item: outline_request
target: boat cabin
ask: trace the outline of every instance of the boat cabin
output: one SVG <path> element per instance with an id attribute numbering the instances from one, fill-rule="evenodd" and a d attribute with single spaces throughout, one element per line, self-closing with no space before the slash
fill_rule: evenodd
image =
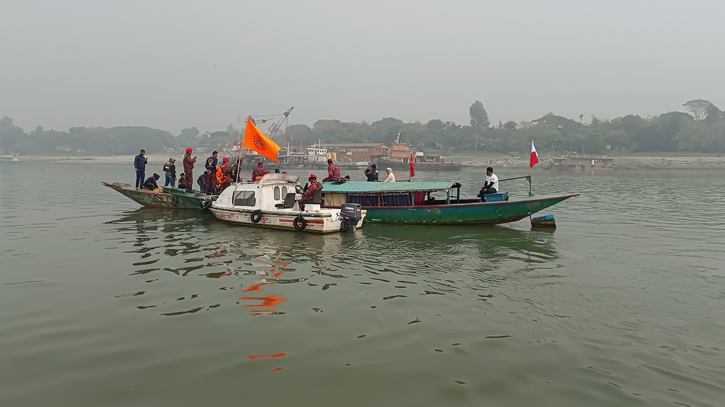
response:
<path id="1" fill-rule="evenodd" d="M 340 207 L 346 203 L 359 203 L 363 208 L 380 207 L 418 207 L 463 204 L 481 203 L 480 198 L 461 198 L 460 189 L 462 184 L 447 182 L 406 182 L 392 183 L 370 182 L 347 182 L 343 184 L 327 183 L 323 184 L 325 207 Z M 487 202 L 508 201 L 508 193 L 503 193 L 487 195 Z"/>
<path id="2" fill-rule="evenodd" d="M 276 173 L 271 173 L 264 176 L 259 182 L 237 183 L 226 188 L 216 201 L 217 205 L 228 207 L 242 207 L 250 210 L 273 211 L 283 209 L 299 210 L 297 199 L 298 177 L 293 175 Z"/>

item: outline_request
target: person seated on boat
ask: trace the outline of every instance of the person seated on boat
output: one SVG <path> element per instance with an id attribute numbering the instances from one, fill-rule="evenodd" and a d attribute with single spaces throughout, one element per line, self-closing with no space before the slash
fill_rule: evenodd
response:
<path id="1" fill-rule="evenodd" d="M 342 179 L 340 180 L 344 182 L 349 182 L 351 181 L 351 177 L 348 175 L 347 175 Z"/>
<path id="2" fill-rule="evenodd" d="M 275 175 L 276 174 L 280 173 L 280 169 L 278 168 L 277 167 L 274 171 Z"/>
<path id="3" fill-rule="evenodd" d="M 197 182 L 200 188 L 200 192 L 204 194 L 208 193 L 208 177 L 209 171 L 206 171 L 198 177 Z"/>
<path id="4" fill-rule="evenodd" d="M 382 182 L 392 182 L 392 183 L 396 182 L 395 176 L 392 169 L 388 167 L 386 170 L 387 176 L 385 180 Z"/>
<path id="5" fill-rule="evenodd" d="M 145 180 L 143 187 L 144 189 L 153 190 L 159 188 L 156 181 L 161 178 L 159 174 L 154 173 L 152 176 Z"/>
<path id="6" fill-rule="evenodd" d="M 253 170 L 252 175 L 252 180 L 256 182 L 258 181 L 257 179 L 258 177 L 262 177 L 264 176 L 266 171 L 263 167 L 264 162 L 263 161 L 259 161 L 257 166 L 258 167 Z"/>
<path id="7" fill-rule="evenodd" d="M 181 173 L 179 179 L 178 188 L 181 189 L 185 189 L 187 188 L 186 183 L 185 173 Z"/>
<path id="8" fill-rule="evenodd" d="M 325 178 L 321 181 L 326 182 L 335 182 L 339 181 L 340 177 L 340 171 L 338 166 L 334 164 L 332 159 L 328 159 L 327 161 L 328 165 L 328 177 Z"/>
<path id="9" fill-rule="evenodd" d="M 300 210 L 304 210 L 304 204 L 307 202 L 312 202 L 316 191 L 324 189 L 323 187 L 317 180 L 317 175 L 311 174 L 309 178 L 303 195 L 301 199 L 299 200 Z"/>
<path id="10" fill-rule="evenodd" d="M 497 193 L 499 188 L 497 176 L 494 173 L 492 167 L 488 167 L 486 171 L 487 173 L 484 186 L 482 187 L 479 195 L 482 201 L 485 201 L 484 195 L 487 194 Z"/>

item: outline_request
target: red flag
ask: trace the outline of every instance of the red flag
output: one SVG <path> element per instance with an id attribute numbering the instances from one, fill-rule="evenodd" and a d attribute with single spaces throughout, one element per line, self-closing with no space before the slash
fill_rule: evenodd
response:
<path id="1" fill-rule="evenodd" d="M 244 140 L 242 146 L 257 152 L 261 155 L 275 161 L 275 162 L 279 163 L 277 156 L 277 154 L 281 148 L 273 141 L 261 132 L 254 123 L 251 117 L 248 117 Z"/>
<path id="2" fill-rule="evenodd" d="M 414 163 L 415 162 L 413 153 L 411 151 L 410 162 L 410 176 L 411 178 L 415 176 L 415 172 Z"/>
<path id="3" fill-rule="evenodd" d="M 534 143 L 532 140 L 531 148 L 530 167 L 531 168 L 535 165 L 539 163 L 539 160 L 537 152 L 534 145 Z"/>

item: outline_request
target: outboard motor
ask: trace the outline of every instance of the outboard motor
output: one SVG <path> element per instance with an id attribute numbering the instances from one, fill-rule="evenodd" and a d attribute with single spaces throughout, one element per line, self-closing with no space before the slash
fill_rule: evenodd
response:
<path id="1" fill-rule="evenodd" d="M 342 219 L 341 227 L 341 231 L 352 233 L 356 231 L 356 226 L 362 218 L 361 205 L 356 203 L 346 203 L 342 205 L 340 215 Z"/>

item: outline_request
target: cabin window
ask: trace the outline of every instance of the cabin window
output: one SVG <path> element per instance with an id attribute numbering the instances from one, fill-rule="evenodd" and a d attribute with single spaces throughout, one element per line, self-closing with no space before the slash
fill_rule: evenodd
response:
<path id="1" fill-rule="evenodd" d="M 288 190 L 286 186 L 283 186 L 282 189 L 282 196 L 286 197 L 288 193 Z"/>
<path id="2" fill-rule="evenodd" d="M 256 200 L 255 191 L 238 191 L 234 196 L 234 200 L 233 205 L 236 206 L 255 206 Z"/>
<path id="3" fill-rule="evenodd" d="M 279 186 L 275 186 L 274 189 L 274 200 L 279 200 L 281 199 L 280 192 L 280 188 Z"/>

